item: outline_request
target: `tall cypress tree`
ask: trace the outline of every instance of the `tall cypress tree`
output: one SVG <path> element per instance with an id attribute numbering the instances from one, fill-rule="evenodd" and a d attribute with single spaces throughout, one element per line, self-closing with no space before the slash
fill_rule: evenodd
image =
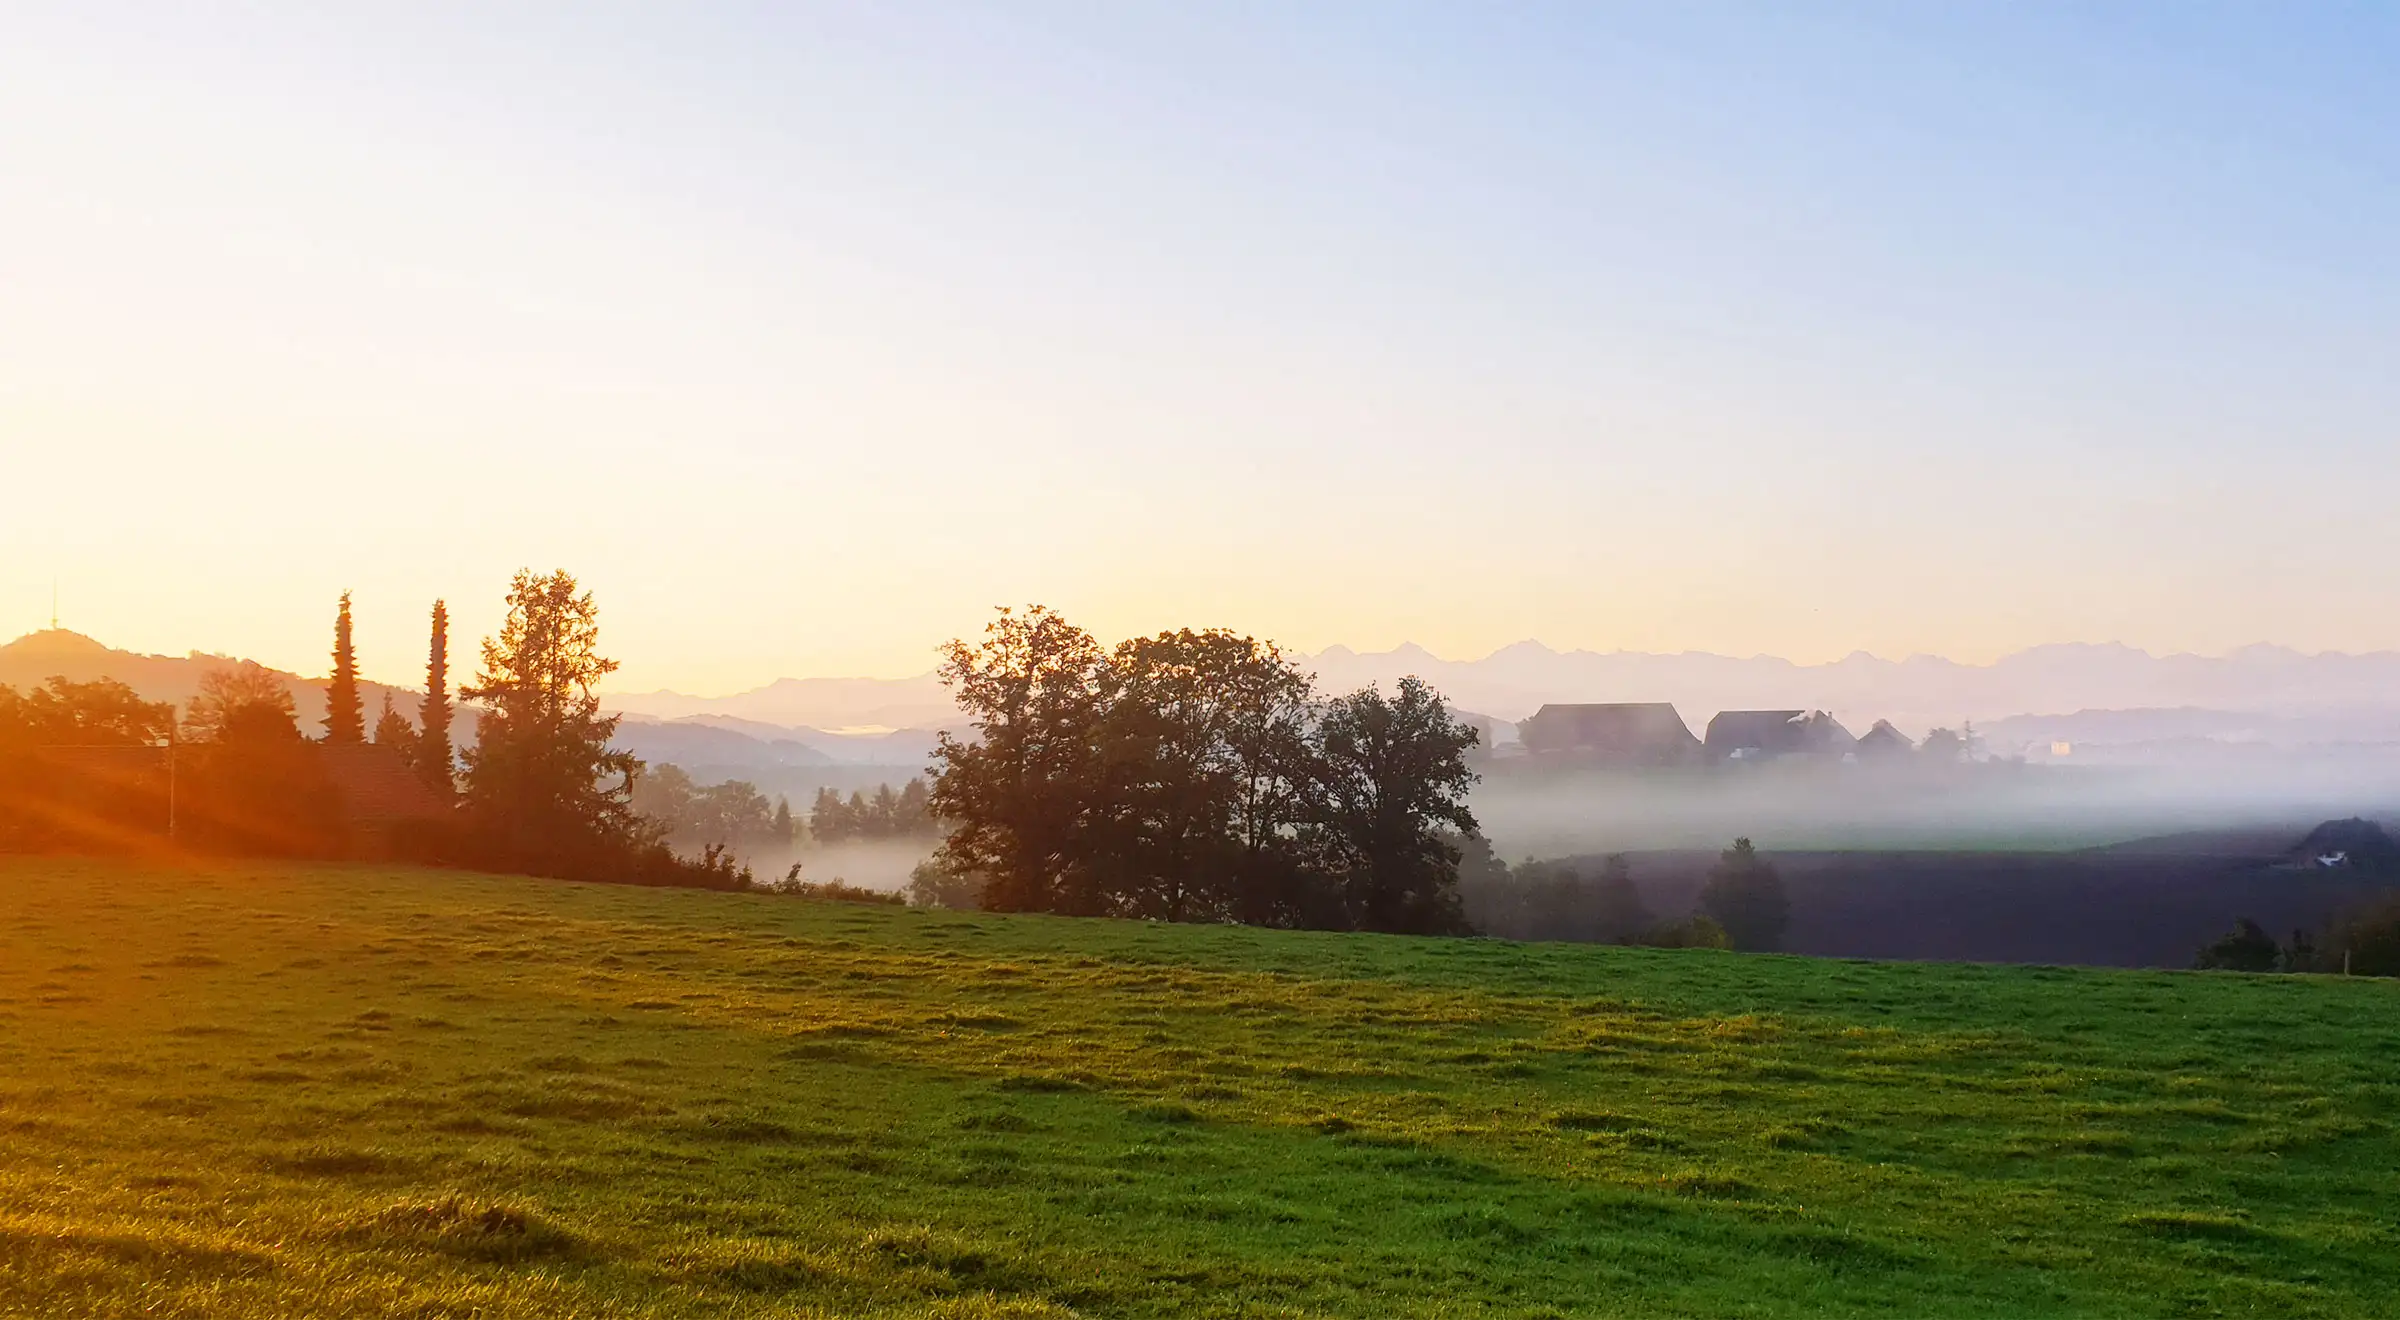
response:
<path id="1" fill-rule="evenodd" d="M 335 644 L 333 652 L 333 672 L 327 690 L 328 711 L 325 719 L 326 741 L 338 744 L 359 744 L 365 742 L 365 726 L 352 637 L 351 594 L 346 591 L 341 595 L 335 628 Z"/>
<path id="2" fill-rule="evenodd" d="M 447 643 L 448 621 L 445 602 L 437 600 L 432 609 L 430 642 L 425 695 L 420 711 L 417 767 L 428 785 L 444 795 L 455 790 L 451 729 L 453 714 L 447 681 Z"/>

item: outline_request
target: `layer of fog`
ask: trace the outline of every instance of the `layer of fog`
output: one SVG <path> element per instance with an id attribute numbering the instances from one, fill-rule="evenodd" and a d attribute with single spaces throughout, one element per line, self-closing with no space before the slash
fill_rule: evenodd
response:
<path id="1" fill-rule="evenodd" d="M 1525 760 L 1486 763 L 1470 801 L 1487 837 L 1506 861 L 1599 853 L 1721 848 L 1738 835 L 1774 851 L 1889 849 L 2039 851 L 2094 847 L 2187 832 L 2288 831 L 2294 841 L 2317 821 L 2358 815 L 2400 824 L 2400 747 L 2362 745 L 2257 754 L 2230 765 L 2048 765 L 1995 762 L 1963 765 L 1847 764 L 1803 760 L 1667 770 L 1562 769 Z M 823 846 L 804 839 L 798 846 L 738 844 L 731 850 L 763 882 L 780 879 L 799 861 L 802 879 L 897 891 L 936 845 L 927 839 L 855 841 Z"/>
<path id="2" fill-rule="evenodd" d="M 1772 849 L 1953 849 L 2040 850 L 2089 847 L 2193 831 L 2302 830 L 2320 820 L 2357 815 L 2400 820 L 2400 748 L 2363 747 L 2267 757 L 2231 766 L 2071 766 L 1992 763 L 1954 766 L 1833 764 L 1801 761 L 1684 770 L 1564 771 L 1521 763 L 1488 765 L 1471 803 L 1487 835 L 1506 860 L 1604 852 L 1720 847 L 1739 835 Z"/>

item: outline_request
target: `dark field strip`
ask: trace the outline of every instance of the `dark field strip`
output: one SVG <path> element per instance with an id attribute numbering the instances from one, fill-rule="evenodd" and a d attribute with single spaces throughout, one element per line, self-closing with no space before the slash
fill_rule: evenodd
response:
<path id="1" fill-rule="evenodd" d="M 97 863 L 0 862 L 0 1312 L 51 1315 L 1541 1316 L 1546 1315 L 2388 1315 L 2400 1273 L 2400 986 L 2362 981 L 1890 964 L 970 916 L 413 871 L 253 867 L 175 876 Z"/>

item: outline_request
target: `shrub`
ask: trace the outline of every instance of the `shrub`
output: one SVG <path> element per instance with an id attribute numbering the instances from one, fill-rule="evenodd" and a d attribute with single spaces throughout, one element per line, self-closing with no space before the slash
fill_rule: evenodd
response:
<path id="1" fill-rule="evenodd" d="M 2233 930 L 2199 951 L 2193 967 L 2202 970 L 2220 970 L 2257 973 L 2276 971 L 2281 960 L 2281 953 L 2274 939 L 2251 918 L 2239 918 Z"/>

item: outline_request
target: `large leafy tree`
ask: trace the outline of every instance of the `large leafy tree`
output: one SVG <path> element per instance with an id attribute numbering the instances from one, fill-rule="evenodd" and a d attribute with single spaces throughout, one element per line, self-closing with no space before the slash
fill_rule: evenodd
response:
<path id="1" fill-rule="evenodd" d="M 693 819 L 693 806 L 698 789 L 688 773 L 675 763 L 661 763 L 647 766 L 637 780 L 631 798 L 631 804 L 636 813 L 655 824 L 664 833 L 670 835 L 683 832 Z"/>
<path id="2" fill-rule="evenodd" d="M 353 641 L 351 594 L 346 590 L 340 597 L 335 628 L 332 675 L 327 686 L 326 742 L 358 745 L 365 740 L 366 730 Z"/>
<path id="3" fill-rule="evenodd" d="M 282 676 L 253 662 L 244 661 L 206 671 L 199 680 L 198 691 L 185 710 L 184 735 L 190 741 L 202 743 L 219 741 L 239 722 L 254 732 L 276 722 L 292 727 L 297 738 L 295 706 L 288 683 Z"/>
<path id="4" fill-rule="evenodd" d="M 1090 635 L 1038 605 L 1024 612 L 1002 609 L 978 645 L 955 639 L 945 647 L 940 673 L 974 730 L 970 739 L 942 733 L 935 754 L 938 773 L 930 794 L 933 810 L 956 824 L 938 854 L 943 865 L 960 874 L 983 877 L 982 907 L 998 911 L 1027 910 L 1101 916 L 1119 906 L 1093 843 L 1100 824 L 1091 813 L 1102 772 L 1097 736 L 1114 680 L 1106 654 Z"/>
<path id="5" fill-rule="evenodd" d="M 432 608 L 426 687 L 418 722 L 419 734 L 415 757 L 416 768 L 429 787 L 446 796 L 455 790 L 455 760 L 451 736 L 453 709 L 448 687 L 448 618 L 445 601 L 437 600 Z"/>
<path id="6" fill-rule="evenodd" d="M 1331 882 L 1341 924 L 1358 929 L 1412 933 L 1451 933 L 1466 930 L 1456 890 L 1460 853 L 1450 837 L 1478 832 L 1465 798 L 1476 777 L 1464 758 L 1480 737 L 1471 725 L 1452 719 L 1442 697 L 1419 678 L 1406 677 L 1391 698 L 1371 687 L 1329 702 L 1316 728 L 1317 780 L 1322 796 L 1317 836 L 1320 865 Z"/>
<path id="7" fill-rule="evenodd" d="M 249 855 L 322 856 L 338 851 L 338 798 L 322 767 L 323 750 L 303 739 L 289 685 L 279 674 L 248 662 L 204 673 L 198 694 L 187 709 L 186 730 L 195 745 L 185 811 L 185 837 L 203 847 Z"/>
<path id="8" fill-rule="evenodd" d="M 175 725 L 173 705 L 145 701 L 128 685 L 109 678 L 80 683 L 56 675 L 30 693 L 21 696 L 12 688 L 0 686 L 0 745 L 145 746 L 167 741 Z"/>
<path id="9" fill-rule="evenodd" d="M 1109 651 L 1050 611 L 1000 611 L 980 645 L 952 642 L 942 673 L 973 726 L 971 737 L 942 737 L 929 807 L 950 829 L 936 861 L 940 873 L 978 884 L 986 909 L 1420 931 L 1461 931 L 1456 888 L 1459 853 L 1449 839 L 1475 831 L 1463 797 L 1473 778 L 1463 754 L 1479 740 L 1424 683 L 1408 679 L 1392 699 L 1372 690 L 1320 705 L 1311 679 L 1271 644 L 1220 630 L 1183 630 L 1130 640 Z M 837 810 L 865 822 L 886 813 L 856 796 L 845 810 L 827 795 L 815 821 L 823 839 Z"/>
<path id="10" fill-rule="evenodd" d="M 27 694 L 0 684 L 0 850 L 123 846 L 130 840 L 154 837 L 167 824 L 167 756 L 148 750 L 171 739 L 175 724 L 173 705 L 147 702 L 125 683 L 104 679 L 81 683 L 57 676 Z"/>
<path id="11" fill-rule="evenodd" d="M 1184 630 L 1128 641 L 1113 652 L 1109 707 L 1099 729 L 1111 865 L 1133 911 L 1167 920 L 1274 920 L 1286 905 L 1278 901 L 1295 875 L 1292 846 L 1308 793 L 1306 734 L 1311 712 L 1311 680 L 1270 644 L 1221 630 Z"/>
<path id="12" fill-rule="evenodd" d="M 600 713 L 596 686 L 617 664 L 599 655 L 596 602 L 564 569 L 545 575 L 520 569 L 508 593 L 508 615 L 498 636 L 483 641 L 480 673 L 459 694 L 481 706 L 477 744 L 465 754 L 465 795 L 479 833 L 508 863 L 536 870 L 581 870 L 626 853 L 647 836 L 629 801 L 639 759 L 609 747 L 618 720 Z"/>
<path id="13" fill-rule="evenodd" d="M 857 835 L 857 823 L 838 792 L 830 786 L 821 786 L 816 793 L 809 814 L 809 833 L 819 843 L 835 843 L 847 840 Z"/>

